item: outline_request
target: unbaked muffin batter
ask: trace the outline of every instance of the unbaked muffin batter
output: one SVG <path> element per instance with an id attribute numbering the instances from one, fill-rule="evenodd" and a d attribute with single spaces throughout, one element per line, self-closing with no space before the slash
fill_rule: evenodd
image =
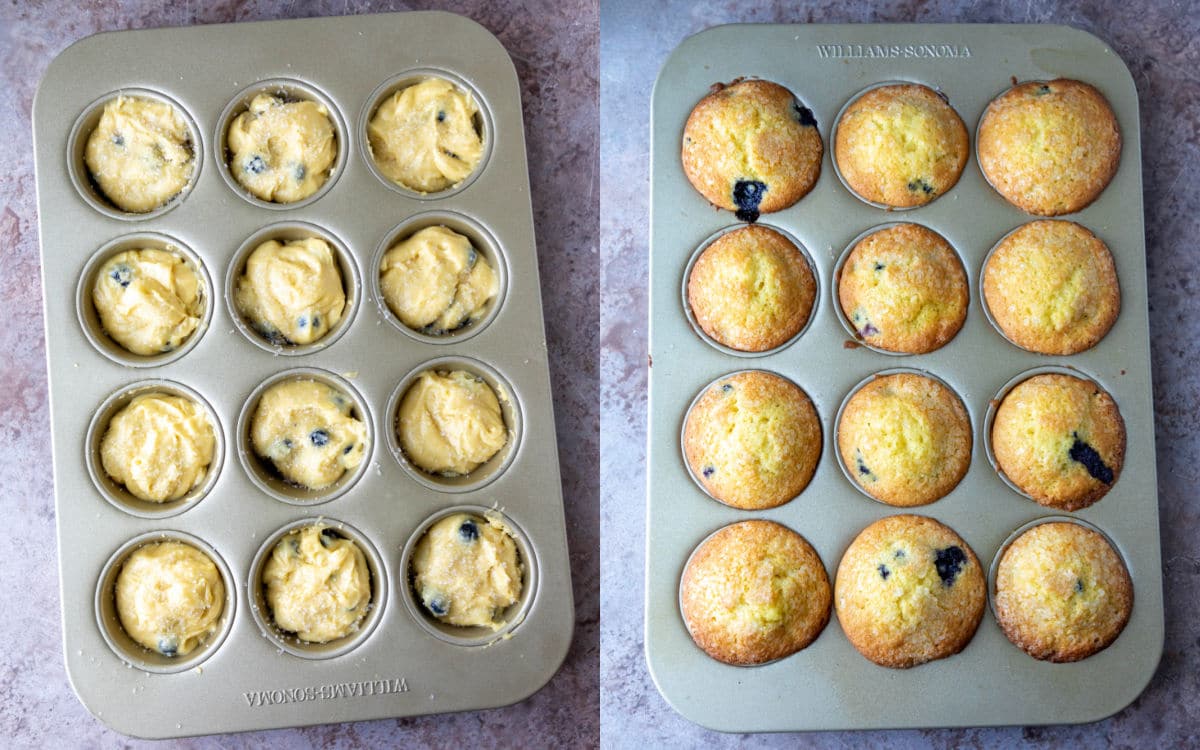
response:
<path id="1" fill-rule="evenodd" d="M 101 457 L 104 471 L 137 498 L 154 503 L 180 499 L 203 482 L 213 458 L 215 443 L 213 427 L 205 411 L 195 402 L 188 398 L 162 393 L 148 393 L 136 397 L 110 420 L 101 444 Z"/>
<path id="2" fill-rule="evenodd" d="M 467 474 L 490 459 L 508 442 L 508 432 L 497 396 L 489 385 L 480 378 L 466 371 L 436 372 L 431 370 L 421 373 L 402 398 L 397 417 L 397 431 L 402 449 L 412 463 L 429 473 L 453 476 Z"/>
<path id="3" fill-rule="evenodd" d="M 442 335 L 479 320 L 486 314 L 489 302 L 497 294 L 499 286 L 497 276 L 485 257 L 476 251 L 468 238 L 443 226 L 432 226 L 423 229 L 389 249 L 382 259 L 380 270 L 380 285 L 388 307 L 407 327 L 432 335 Z"/>
<path id="4" fill-rule="evenodd" d="M 497 630 L 506 625 L 500 616 L 519 599 L 522 588 L 522 570 L 515 544 L 507 528 L 500 519 L 491 516 L 484 518 L 458 512 L 444 518 L 432 526 L 417 544 L 412 557 L 413 587 L 424 607 L 438 619 L 451 625 L 485 627 Z"/>
<path id="5" fill-rule="evenodd" d="M 344 637 L 356 630 L 367 613 L 371 599 L 370 572 L 364 555 L 356 544 L 323 525 L 313 525 L 287 534 L 276 545 L 264 567 L 262 577 L 266 599 L 275 625 L 282 630 L 294 633 L 302 642 L 323 643 Z"/>
<path id="6" fill-rule="evenodd" d="M 437 192 L 453 187 L 468 177 L 479 163 L 483 152 L 483 143 L 474 121 L 480 110 L 472 96 L 444 79 L 430 78 L 396 92 L 379 106 L 371 118 L 367 128 L 370 149 L 376 165 L 384 176 L 402 186 L 421 193 Z"/>
<path id="7" fill-rule="evenodd" d="M 233 120 L 226 135 L 230 158 L 230 172 L 237 182 L 255 196 L 266 201 L 289 203 L 305 199 L 318 191 L 328 179 L 338 151 L 336 133 L 328 112 L 324 106 L 314 101 L 287 101 L 277 96 L 262 93 L 252 100 L 247 110 Z"/>
<path id="8" fill-rule="evenodd" d="M 289 380 L 270 387 L 261 396 L 251 424 L 251 437 L 256 454 L 269 461 L 287 481 L 315 491 L 333 485 L 346 471 L 358 467 L 366 456 L 367 444 L 366 424 L 352 414 L 354 405 L 350 398 L 324 383 L 313 380 Z"/>
<path id="9" fill-rule="evenodd" d="M 149 212 L 165 204 L 185 189 L 193 173 L 195 160 L 191 135 L 182 113 L 167 103 L 144 98 L 119 96 L 105 105 L 99 122 L 86 142 L 84 160 L 90 175 L 105 197 L 116 207 L 127 212 L 142 213 Z"/>
<path id="10" fill-rule="evenodd" d="M 129 556 L 118 575 L 115 587 L 116 610 L 123 629 L 136 643 L 169 657 L 186 655 L 202 644 L 218 629 L 225 602 L 225 587 L 217 567 L 209 557 L 191 545 L 179 542 L 159 542 L 140 547 Z"/>
<path id="11" fill-rule="evenodd" d="M 197 271 L 180 255 L 159 249 L 135 249 L 119 253 L 106 262 L 97 275 L 92 293 L 94 305 L 104 331 L 117 343 L 134 354 L 149 356 L 171 351 L 179 347 L 198 327 L 203 310 L 203 289 Z"/>
<path id="12" fill-rule="evenodd" d="M 329 332 L 340 320 L 345 307 L 345 297 L 342 276 L 330 245 L 323 239 L 312 237 L 306 239 L 283 242 L 271 239 L 255 248 L 247 259 L 244 272 L 238 280 L 235 299 L 239 312 L 262 336 L 277 345 L 314 343 Z"/>

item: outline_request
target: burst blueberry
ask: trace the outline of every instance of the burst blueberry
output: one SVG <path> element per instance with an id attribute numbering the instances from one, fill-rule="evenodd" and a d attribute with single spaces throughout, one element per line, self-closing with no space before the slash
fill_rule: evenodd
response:
<path id="1" fill-rule="evenodd" d="M 734 185 L 732 193 L 733 200 L 737 208 L 736 215 L 738 219 L 748 222 L 755 222 L 760 217 L 759 206 L 767 189 L 766 184 L 760 181 L 738 180 Z"/>
<path id="2" fill-rule="evenodd" d="M 878 565 L 877 569 L 882 579 L 885 580 L 888 578 L 891 572 L 886 565 L 882 563 Z"/>
<path id="3" fill-rule="evenodd" d="M 807 127 L 817 127 L 817 121 L 812 110 L 802 105 L 797 102 L 793 102 L 793 113 L 800 125 Z"/>
<path id="4" fill-rule="evenodd" d="M 1069 450 L 1069 455 L 1072 460 L 1082 464 L 1092 477 L 1105 484 L 1111 484 L 1114 480 L 1114 472 L 1103 460 L 1099 453 L 1090 445 L 1080 439 L 1077 433 L 1072 433 L 1073 442 Z"/>
<path id="5" fill-rule="evenodd" d="M 928 182 L 923 179 L 914 179 L 907 184 L 908 190 L 912 192 L 922 192 L 927 195 L 931 195 L 934 193 L 934 189 Z"/>
<path id="6" fill-rule="evenodd" d="M 935 566 L 938 576 L 946 586 L 951 586 L 967 561 L 966 553 L 959 547 L 955 545 L 936 551 L 935 557 Z"/>
<path id="7" fill-rule="evenodd" d="M 702 473 L 705 478 L 710 478 L 715 472 L 715 468 L 710 465 L 703 468 Z"/>
<path id="8" fill-rule="evenodd" d="M 131 282 L 132 276 L 132 270 L 129 266 L 122 263 L 114 267 L 109 273 L 110 277 L 123 288 L 127 288 Z"/>

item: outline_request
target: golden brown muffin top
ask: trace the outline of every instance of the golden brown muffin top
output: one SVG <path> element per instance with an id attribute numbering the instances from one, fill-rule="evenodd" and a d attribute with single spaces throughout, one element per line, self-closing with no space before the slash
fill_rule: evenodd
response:
<path id="1" fill-rule="evenodd" d="M 1110 645 L 1122 631 L 1130 617 L 1133 601 L 1132 581 L 1120 556 L 1102 535 L 1091 529 L 1069 522 L 1050 522 L 1037 525 L 1021 535 L 1005 551 L 997 568 L 994 604 L 998 621 L 1009 640 L 1035 658 L 1055 662 L 1070 662 L 1086 658 Z"/>
<path id="2" fill-rule="evenodd" d="M 983 285 L 985 300 L 992 318 L 1008 339 L 1025 349 L 1044 354 L 1070 355 L 1091 348 L 1105 336 L 1115 322 L 1120 310 L 1121 297 L 1113 258 L 1105 243 L 1085 228 L 1073 222 L 1058 220 L 1038 220 L 1022 226 L 1001 241 L 991 255 L 984 269 Z"/>
<path id="3" fill-rule="evenodd" d="M 681 157 L 684 171 L 692 186 L 715 206 L 736 212 L 739 219 L 753 223 L 761 213 L 775 212 L 791 206 L 810 191 L 819 177 L 823 146 L 812 111 L 802 105 L 788 89 L 776 83 L 755 79 L 738 79 L 727 85 L 719 84 L 693 108 L 684 128 Z"/>
<path id="4" fill-rule="evenodd" d="M 812 271 L 802 252 L 787 238 L 775 230 L 759 225 L 750 225 L 724 234 L 708 246 L 697 259 L 690 273 L 687 290 L 689 306 L 697 323 L 705 333 L 719 343 L 739 351 L 762 352 L 782 345 L 802 330 L 809 318 L 816 298 L 816 282 Z"/>
<path id="5" fill-rule="evenodd" d="M 978 158 L 985 177 L 1004 198 L 1028 213 L 1045 216 L 1055 216 L 1079 211 L 1094 201 L 1110 182 L 1118 167 L 1122 145 L 1122 137 L 1114 112 L 1105 97 L 1093 86 L 1076 80 L 1058 79 L 1050 81 L 1031 81 L 1014 86 L 989 104 L 980 123 L 978 137 Z"/>
<path id="6" fill-rule="evenodd" d="M 818 554 L 802 536 L 780 524 L 764 520 L 750 520 L 723 527 L 699 545 L 689 560 L 681 581 L 680 602 L 685 623 L 695 643 L 713 658 L 734 665 L 760 664 L 787 656 L 808 646 L 828 623 L 831 599 L 830 581 Z"/>

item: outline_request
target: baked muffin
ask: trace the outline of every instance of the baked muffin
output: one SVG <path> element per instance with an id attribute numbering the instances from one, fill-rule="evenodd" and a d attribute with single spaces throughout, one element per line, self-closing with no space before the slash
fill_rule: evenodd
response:
<path id="1" fill-rule="evenodd" d="M 890 505 L 904 507 L 922 505 L 936 501 L 951 491 L 965 474 L 972 459 L 970 418 L 958 396 L 936 379 L 912 373 L 898 373 L 877 377 L 854 393 L 846 403 L 837 426 L 838 449 L 848 473 L 861 488 L 874 498 Z"/>
<path id="2" fill-rule="evenodd" d="M 992 101 L 985 111 L 979 126 L 977 150 L 980 166 L 989 183 L 1008 201 L 1032 215 L 1053 216 L 1076 212 L 1090 204 L 1107 186 L 1117 170 L 1122 146 L 1121 133 L 1113 111 L 1104 96 L 1091 85 L 1076 80 L 1059 79 L 1051 81 L 1033 81 L 1016 85 Z"/>
<path id="3" fill-rule="evenodd" d="M 983 271 L 984 298 L 993 319 L 1008 339 L 1022 348 L 1044 354 L 1069 355 L 1091 348 L 1107 334 L 1118 316 L 1121 299 L 1113 258 L 1104 242 L 1079 224 L 1061 220 L 1040 220 L 1024 225 L 1003 239 L 991 255 Z"/>
<path id="4" fill-rule="evenodd" d="M 898 84 L 877 87 L 865 92 L 846 107 L 837 124 L 834 155 L 841 177 L 858 196 L 869 202 L 897 208 L 908 208 L 926 204 L 949 191 L 958 181 L 968 157 L 968 137 L 964 123 L 942 94 L 920 84 Z"/>
<path id="5" fill-rule="evenodd" d="M 883 228 L 861 239 L 851 251 L 841 269 L 838 280 L 838 297 L 844 314 L 861 340 L 873 347 L 897 353 L 920 354 L 936 350 L 951 340 L 963 326 L 968 306 L 968 287 L 966 273 L 955 251 L 942 236 L 923 226 L 907 223 Z"/>
<path id="6" fill-rule="evenodd" d="M 693 108 L 685 126 L 682 145 L 682 166 L 693 187 L 717 207 L 736 212 L 737 218 L 749 222 L 756 221 L 761 213 L 775 212 L 793 205 L 812 189 L 820 174 L 823 146 L 812 111 L 800 103 L 791 91 L 776 83 L 753 79 L 738 79 L 727 85 L 719 84 Z"/>
<path id="7" fill-rule="evenodd" d="M 953 530 L 933 519 L 914 515 L 901 515 L 880 519 L 863 530 L 850 545 L 839 564 L 835 585 L 835 606 L 841 627 L 856 650 L 878 665 L 894 668 L 907 668 L 958 653 L 970 642 L 981 620 L 986 599 L 985 576 L 973 551 Z"/>
<path id="8" fill-rule="evenodd" d="M 780 524 L 765 520 L 751 520 L 729 525 L 717 531 L 698 546 L 687 563 L 681 583 L 680 602 L 684 621 L 695 643 L 715 660 L 734 665 L 757 665 L 787 656 L 804 648 L 814 641 L 828 622 L 831 598 L 829 578 L 817 553 L 802 536 Z"/>
<path id="9" fill-rule="evenodd" d="M 804 254 L 788 239 L 777 231 L 753 224 L 727 233 L 714 241 L 700 254 L 692 268 L 687 285 L 688 304 L 697 323 L 704 332 L 718 343 L 739 351 L 762 352 L 781 346 L 802 330 L 808 321 L 816 298 L 816 281 Z"/>
<path id="10" fill-rule="evenodd" d="M 815 471 L 822 449 L 821 429 L 815 408 L 803 390 L 789 380 L 767 371 L 747 371 L 728 376 L 709 385 L 688 414 L 684 428 L 683 443 L 686 459 L 694 476 L 712 497 L 735 508 L 754 510 L 776 507 L 793 499 L 807 486 Z"/>
<path id="11" fill-rule="evenodd" d="M 1037 525 L 1022 534 L 1005 551 L 997 567 L 994 598 L 995 614 L 1004 633 L 1014 644 L 1035 658 L 1055 662 L 1078 661 L 1103 650 L 1117 638 L 1129 620 L 1133 602 L 1132 582 L 1123 561 L 1107 540 L 1094 530 L 1069 522 L 1050 522 Z"/>
<path id="12" fill-rule="evenodd" d="M 1068 375 L 1050 373 L 1033 376 L 1011 389 L 996 410 L 991 433 L 992 447 L 999 470 L 1027 495 L 1044 506 L 1073 511 L 1089 506 L 1105 495 L 1119 477 L 1125 453 L 1125 431 L 1123 419 L 1112 397 L 1094 382 Z"/>

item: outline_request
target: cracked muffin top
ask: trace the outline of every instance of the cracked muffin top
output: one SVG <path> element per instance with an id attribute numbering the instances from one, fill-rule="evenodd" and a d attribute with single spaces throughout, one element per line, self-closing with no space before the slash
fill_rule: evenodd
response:
<path id="1" fill-rule="evenodd" d="M 850 545 L 839 564 L 835 585 L 835 606 L 840 625 L 855 648 L 867 658 L 884 667 L 907 668 L 958 653 L 970 642 L 981 620 L 986 599 L 984 574 L 972 549 L 953 530 L 931 518 L 913 515 L 899 515 L 882 519 L 865 528 Z"/>
<path id="2" fill-rule="evenodd" d="M 840 174 L 851 189 L 866 201 L 896 208 L 908 208 L 926 204 L 949 191 L 957 183 L 968 158 L 968 137 L 964 123 L 942 94 L 918 83 L 879 86 L 864 93 L 848 106 L 837 123 L 834 155 Z"/>
<path id="3" fill-rule="evenodd" d="M 1024 492 L 1041 505 L 1071 511 L 1082 509 L 1101 499 L 1117 480 L 1123 465 L 1126 443 L 1124 423 L 1118 408 L 1111 396 L 1096 383 L 1069 375 L 1050 373 L 1033 376 L 1011 389 L 996 410 L 991 436 L 993 450 L 999 470 Z"/>
<path id="4" fill-rule="evenodd" d="M 793 205 L 812 189 L 820 174 L 823 146 L 814 115 L 786 88 L 773 82 L 754 79 L 738 79 L 729 84 L 719 84 L 693 108 L 683 131 L 682 161 L 685 174 L 695 189 L 715 206 L 735 212 L 739 220 L 755 222 L 761 213 L 775 212 Z"/>
<path id="5" fill-rule="evenodd" d="M 1117 171 L 1122 145 L 1122 137 L 1114 112 L 1103 94 L 1089 84 L 1069 79 L 1032 81 L 1016 85 L 992 101 L 985 111 L 979 127 L 977 148 L 980 166 L 989 183 L 1007 200 L 1028 213 L 1044 216 L 1055 216 L 1079 211 L 1094 201 L 1107 186 Z"/>
<path id="6" fill-rule="evenodd" d="M 965 270 L 955 251 L 942 236 L 923 226 L 908 223 L 890 226 L 871 233 L 857 243 L 842 266 L 838 281 L 838 296 L 843 312 L 860 339 L 870 346 L 896 353 L 921 354 L 938 349 L 955 337 L 965 321 L 968 304 L 968 285 Z"/>
<path id="7" fill-rule="evenodd" d="M 1121 297 L 1113 258 L 1106 244 L 1088 230 L 1073 222 L 1058 220 L 1039 220 L 1022 226 L 1002 240 L 991 255 L 983 271 L 984 298 L 993 319 L 1007 338 L 1024 349 L 1043 354 L 1070 355 L 1091 348 L 1105 336 L 1114 324 L 1120 311 Z"/>

